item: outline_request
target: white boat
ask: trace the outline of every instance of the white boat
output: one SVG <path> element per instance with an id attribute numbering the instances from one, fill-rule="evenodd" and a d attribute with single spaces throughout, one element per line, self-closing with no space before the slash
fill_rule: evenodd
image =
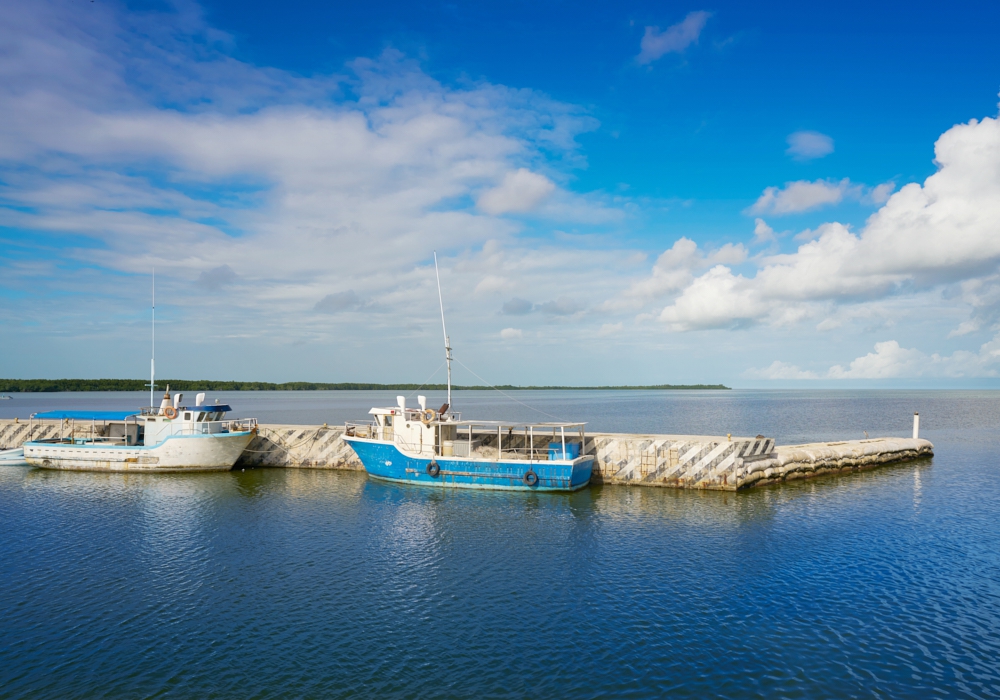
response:
<path id="1" fill-rule="evenodd" d="M 204 394 L 199 394 L 194 406 L 182 405 L 183 394 L 176 394 L 171 402 L 169 391 L 158 408 L 148 408 L 135 412 L 77 411 L 54 411 L 32 415 L 28 435 L 32 435 L 35 421 L 59 420 L 65 436 L 26 442 L 23 447 L 25 460 L 29 465 L 48 469 L 123 472 L 194 472 L 230 470 L 257 432 L 257 419 L 227 419 L 228 405 L 204 405 Z"/>
<path id="2" fill-rule="evenodd" d="M 13 448 L 15 449 L 0 450 L 0 467 L 9 466 L 13 467 L 24 466 L 29 466 L 24 457 L 23 448 Z"/>

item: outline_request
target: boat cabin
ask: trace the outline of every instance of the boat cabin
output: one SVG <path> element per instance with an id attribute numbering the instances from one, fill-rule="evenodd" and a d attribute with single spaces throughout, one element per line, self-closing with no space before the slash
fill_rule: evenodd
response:
<path id="1" fill-rule="evenodd" d="M 81 444 L 106 444 L 128 446 L 156 446 L 172 436 L 217 434 L 249 430 L 256 426 L 256 419 L 226 420 L 226 414 L 233 409 L 227 404 L 204 405 L 205 393 L 198 393 L 194 406 L 183 406 L 183 393 L 178 393 L 171 397 L 168 391 L 159 407 L 147 407 L 134 412 L 98 411 L 55 411 L 32 414 L 29 425 L 29 437 L 33 431 L 33 421 L 61 420 L 60 436 L 51 441 Z"/>

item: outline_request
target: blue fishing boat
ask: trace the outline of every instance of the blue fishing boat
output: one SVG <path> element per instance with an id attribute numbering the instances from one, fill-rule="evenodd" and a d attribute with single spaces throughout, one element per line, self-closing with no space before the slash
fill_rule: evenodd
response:
<path id="1" fill-rule="evenodd" d="M 475 488 L 510 490 L 572 491 L 586 486 L 590 482 L 594 456 L 581 454 L 585 441 L 584 424 L 555 422 L 526 424 L 491 421 L 464 420 L 445 405 L 438 411 L 426 408 L 426 398 L 418 397 L 420 408 L 407 408 L 404 397 L 399 396 L 395 407 L 371 408 L 372 421 L 347 423 L 343 439 L 350 444 L 371 476 L 392 481 L 442 487 Z"/>
<path id="2" fill-rule="evenodd" d="M 584 454 L 585 436 L 583 423 L 561 422 L 533 423 L 463 420 L 461 414 L 451 411 L 451 347 L 445 324 L 436 254 L 435 265 L 448 371 L 447 402 L 438 410 L 427 408 L 425 396 L 418 396 L 419 408 L 407 407 L 405 397 L 397 396 L 397 406 L 370 409 L 371 421 L 347 422 L 343 439 L 353 448 L 369 475 L 390 481 L 440 487 L 544 491 L 573 491 L 588 485 L 595 457 Z"/>

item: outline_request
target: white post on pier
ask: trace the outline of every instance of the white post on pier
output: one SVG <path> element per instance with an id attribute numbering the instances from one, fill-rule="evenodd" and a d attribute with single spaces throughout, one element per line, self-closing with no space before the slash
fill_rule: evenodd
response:
<path id="1" fill-rule="evenodd" d="M 915 440 L 919 438 L 919 413 L 915 411 L 914 415 L 913 426 L 913 439 Z"/>

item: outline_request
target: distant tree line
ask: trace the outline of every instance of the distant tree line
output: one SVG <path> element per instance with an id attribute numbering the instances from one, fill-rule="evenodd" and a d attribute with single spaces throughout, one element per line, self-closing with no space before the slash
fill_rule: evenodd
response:
<path id="1" fill-rule="evenodd" d="M 157 390 L 164 390 L 168 384 L 172 391 L 297 391 L 320 390 L 446 390 L 446 384 L 396 384 L 289 382 L 284 383 L 202 380 L 178 380 L 166 379 L 157 382 Z M 136 379 L 0 379 L 0 392 L 10 393 L 23 392 L 121 391 L 149 391 L 148 381 Z M 671 385 L 670 384 L 636 386 L 526 386 L 500 385 L 495 387 L 453 385 L 454 390 L 484 390 L 495 388 L 506 390 L 730 390 L 727 386 L 716 384 Z"/>

